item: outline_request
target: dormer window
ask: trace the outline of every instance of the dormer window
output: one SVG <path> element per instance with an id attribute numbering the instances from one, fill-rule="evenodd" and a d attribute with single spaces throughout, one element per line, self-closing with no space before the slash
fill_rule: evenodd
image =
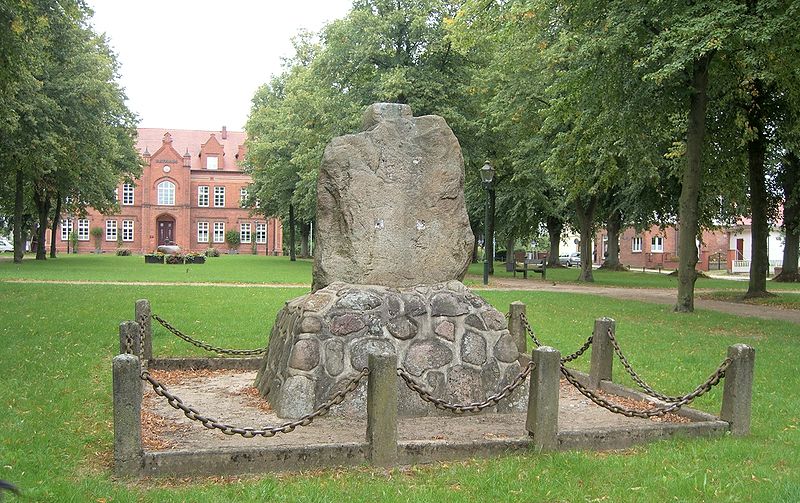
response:
<path id="1" fill-rule="evenodd" d="M 206 168 L 209 170 L 217 170 L 218 168 L 218 156 L 212 155 L 210 155 L 206 157 Z"/>
<path id="2" fill-rule="evenodd" d="M 175 186 L 172 182 L 165 180 L 158 184 L 157 189 L 157 205 L 167 205 L 171 206 L 175 204 Z"/>

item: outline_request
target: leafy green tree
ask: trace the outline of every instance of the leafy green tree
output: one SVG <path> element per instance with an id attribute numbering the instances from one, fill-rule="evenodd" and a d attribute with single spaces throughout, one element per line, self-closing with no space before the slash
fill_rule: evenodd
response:
<path id="1" fill-rule="evenodd" d="M 119 180 L 137 175 L 140 169 L 138 154 L 134 149 L 135 117 L 124 104 L 125 96 L 117 82 L 117 64 L 105 41 L 88 27 L 89 9 L 81 2 L 64 2 L 55 6 L 46 2 L 12 3 L 6 11 L 13 32 L 34 43 L 17 65 L 23 75 L 32 77 L 32 84 L 24 79 L 3 89 L 12 89 L 2 101 L 7 104 L 14 122 L 0 131 L 0 164 L 14 167 L 15 261 L 21 260 L 22 224 L 26 193 L 30 194 L 38 219 L 37 259 L 46 259 L 45 235 L 52 206 L 61 209 L 62 202 L 70 199 L 70 210 L 80 212 L 91 206 L 103 212 L 115 207 L 113 191 Z M 58 211 L 53 217 L 54 229 L 59 219 Z"/>

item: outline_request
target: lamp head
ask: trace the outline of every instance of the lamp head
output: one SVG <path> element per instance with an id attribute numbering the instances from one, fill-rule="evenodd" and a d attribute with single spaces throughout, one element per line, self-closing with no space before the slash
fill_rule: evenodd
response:
<path id="1" fill-rule="evenodd" d="M 484 183 L 491 183 L 494 177 L 495 170 L 487 160 L 484 165 L 480 170 L 481 178 Z"/>

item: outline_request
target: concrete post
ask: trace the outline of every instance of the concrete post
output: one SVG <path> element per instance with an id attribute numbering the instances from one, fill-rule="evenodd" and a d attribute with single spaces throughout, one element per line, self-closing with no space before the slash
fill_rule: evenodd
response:
<path id="1" fill-rule="evenodd" d="M 753 382 L 755 349 L 745 344 L 736 344 L 728 347 L 728 356 L 732 361 L 725 374 L 721 413 L 719 418 L 731 424 L 731 434 L 739 436 L 744 436 L 750 434 L 752 386 Z"/>
<path id="2" fill-rule="evenodd" d="M 373 465 L 386 467 L 395 464 L 397 460 L 397 419 L 398 403 L 397 380 L 397 354 L 368 354 L 368 367 L 370 371 L 367 388 L 367 441 L 369 445 L 369 459 Z"/>
<path id="3" fill-rule="evenodd" d="M 517 346 L 518 350 L 521 354 L 527 354 L 527 336 L 524 324 L 520 316 L 526 314 L 526 305 L 519 301 L 511 302 L 509 309 L 510 317 L 508 327 L 510 333 Z"/>
<path id="4" fill-rule="evenodd" d="M 132 354 L 140 358 L 140 333 L 139 324 L 133 321 L 126 321 L 121 323 L 119 327 L 120 351 L 120 354 L 124 354 L 128 352 L 128 348 Z M 130 349 L 128 346 L 128 340 L 130 340 Z"/>
<path id="5" fill-rule="evenodd" d="M 145 299 L 136 300 L 135 307 L 135 314 L 134 321 L 140 324 L 140 331 L 144 334 L 143 347 L 143 360 L 152 360 L 152 323 L 151 315 L 152 313 L 149 301 Z"/>
<path id="6" fill-rule="evenodd" d="M 121 354 L 113 358 L 113 409 L 114 431 L 114 471 L 117 476 L 133 476 L 138 475 L 142 465 L 143 454 L 141 416 L 142 396 L 142 389 L 139 358 L 129 354 Z"/>
<path id="7" fill-rule="evenodd" d="M 556 449 L 557 445 L 560 373 L 561 357 L 559 351 L 550 347 L 542 346 L 532 351 L 532 356 L 535 366 L 530 377 L 526 429 L 533 438 L 534 445 L 538 451 L 551 451 Z"/>
<path id="8" fill-rule="evenodd" d="M 588 388 L 594 390 L 598 389 L 601 380 L 612 381 L 612 367 L 614 352 L 613 347 L 608 336 L 609 327 L 613 335 L 615 332 L 615 320 L 608 318 L 600 318 L 595 321 L 591 350 L 591 357 L 590 370 L 588 382 Z"/>

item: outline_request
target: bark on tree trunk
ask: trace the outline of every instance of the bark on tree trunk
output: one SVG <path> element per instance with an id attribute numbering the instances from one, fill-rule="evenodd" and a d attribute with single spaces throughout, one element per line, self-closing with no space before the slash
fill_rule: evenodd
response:
<path id="1" fill-rule="evenodd" d="M 619 240 L 622 223 L 622 216 L 620 210 L 614 210 L 609 217 L 606 227 L 607 233 L 607 254 L 601 267 L 603 269 L 618 271 L 624 269 L 619 260 Z"/>
<path id="2" fill-rule="evenodd" d="M 775 277 L 773 281 L 786 282 L 800 282 L 800 275 L 798 271 L 798 259 L 800 244 L 800 158 L 794 152 L 790 152 L 784 157 L 783 170 L 781 177 L 781 184 L 784 194 L 784 205 L 783 220 L 785 236 L 782 269 L 781 273 Z"/>
<path id="3" fill-rule="evenodd" d="M 310 224 L 307 222 L 301 222 L 300 226 L 301 236 L 301 258 L 309 258 L 309 246 Z"/>
<path id="4" fill-rule="evenodd" d="M 561 235 L 563 231 L 563 222 L 558 218 L 550 216 L 546 219 L 546 223 L 549 241 L 550 242 L 547 263 L 547 267 L 559 267 L 559 252 Z"/>
<path id="5" fill-rule="evenodd" d="M 478 255 L 479 237 L 476 232 L 474 228 L 472 228 L 472 230 L 474 238 L 473 244 L 472 259 L 472 263 L 478 263 Z"/>
<path id="6" fill-rule="evenodd" d="M 485 249 L 487 254 L 489 267 L 489 274 L 494 274 L 494 243 L 495 221 L 495 191 L 493 187 L 488 191 L 489 205 L 489 216 L 487 224 L 486 222 L 487 227 Z"/>
<path id="7" fill-rule="evenodd" d="M 768 249 L 769 227 L 767 216 L 768 208 L 768 198 L 764 170 L 764 161 L 766 149 L 766 141 L 762 109 L 763 95 L 765 91 L 760 80 L 756 79 L 753 84 L 755 93 L 748 114 L 748 121 L 750 126 L 755 132 L 755 137 L 748 142 L 748 166 L 750 190 L 751 224 L 752 239 L 749 286 L 744 298 L 764 297 L 768 295 L 766 284 L 769 265 Z"/>
<path id="8" fill-rule="evenodd" d="M 697 277 L 696 265 L 698 261 L 696 238 L 698 234 L 699 204 L 699 193 L 701 182 L 701 159 L 705 130 L 709 66 L 714 52 L 709 52 L 694 61 L 692 72 L 689 120 L 687 134 L 687 163 L 682 179 L 681 195 L 679 201 L 679 221 L 681 229 L 679 236 L 678 294 L 674 312 L 694 312 L 694 288 Z"/>
<path id="9" fill-rule="evenodd" d="M 56 230 L 58 222 L 60 222 L 60 216 L 62 203 L 60 194 L 56 194 L 56 204 L 52 222 L 51 242 L 50 247 L 50 258 L 56 258 Z"/>
<path id="10" fill-rule="evenodd" d="M 580 228 L 580 236 L 581 272 L 578 281 L 583 282 L 593 282 L 592 257 L 592 248 L 593 226 L 595 213 L 597 202 L 597 197 L 592 194 L 585 203 L 579 198 L 575 200 L 576 214 Z"/>
<path id="11" fill-rule="evenodd" d="M 295 244 L 295 227 L 294 206 L 290 203 L 289 212 L 289 220 L 290 242 L 290 261 L 296 261 Z"/>
<path id="12" fill-rule="evenodd" d="M 38 190 L 34 192 L 34 201 L 37 208 L 38 216 L 37 243 L 36 256 L 36 260 L 46 260 L 47 256 L 46 235 L 46 231 L 48 227 L 48 216 L 50 209 L 50 199 L 47 193 L 41 194 Z"/>
<path id="13" fill-rule="evenodd" d="M 506 241 L 506 265 L 510 264 L 513 266 L 515 262 L 514 249 L 515 240 L 513 237 L 509 236 Z"/>
<path id="14" fill-rule="evenodd" d="M 19 168 L 16 172 L 15 195 L 15 204 L 13 221 L 14 223 L 14 263 L 21 263 L 24 255 L 23 225 L 24 191 L 23 171 Z"/>

